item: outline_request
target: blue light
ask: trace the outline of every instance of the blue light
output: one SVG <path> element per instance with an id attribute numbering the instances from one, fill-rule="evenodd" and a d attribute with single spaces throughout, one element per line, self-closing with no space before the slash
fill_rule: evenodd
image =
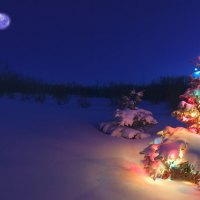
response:
<path id="1" fill-rule="evenodd" d="M 198 68 L 197 67 L 193 70 L 198 71 Z"/>
<path id="2" fill-rule="evenodd" d="M 163 140 L 160 136 L 159 138 L 155 138 L 153 143 L 156 144 L 161 144 Z"/>
<path id="3" fill-rule="evenodd" d="M 200 71 L 195 71 L 192 75 L 193 78 L 200 78 Z"/>
<path id="4" fill-rule="evenodd" d="M 170 164 L 170 168 L 175 168 L 176 166 L 175 162 L 173 160 Z"/>

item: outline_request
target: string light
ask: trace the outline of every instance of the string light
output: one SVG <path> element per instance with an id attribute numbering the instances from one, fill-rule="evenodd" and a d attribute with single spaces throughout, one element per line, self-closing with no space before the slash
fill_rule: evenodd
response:
<path id="1" fill-rule="evenodd" d="M 188 124 L 188 128 L 193 132 L 200 134 L 200 69 L 199 64 L 195 64 L 198 66 L 194 68 L 194 73 L 192 74 L 190 83 L 191 87 L 187 89 L 185 93 L 179 97 L 183 99 L 185 99 L 180 103 L 179 107 L 179 110 L 174 111 L 172 114 L 179 120 L 187 124 Z"/>

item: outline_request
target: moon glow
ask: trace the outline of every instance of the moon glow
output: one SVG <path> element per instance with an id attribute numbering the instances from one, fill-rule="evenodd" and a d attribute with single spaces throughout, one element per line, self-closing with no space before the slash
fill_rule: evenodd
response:
<path id="1" fill-rule="evenodd" d="M 0 13 L 0 30 L 4 30 L 10 26 L 11 21 L 10 17 L 6 14 L 2 13 Z"/>

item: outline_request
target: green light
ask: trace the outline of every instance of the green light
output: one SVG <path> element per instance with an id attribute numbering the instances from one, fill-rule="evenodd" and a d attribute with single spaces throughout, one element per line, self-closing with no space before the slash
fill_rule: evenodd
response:
<path id="1" fill-rule="evenodd" d="M 196 96 L 200 96 L 200 90 L 198 89 L 196 90 L 194 90 L 194 95 Z"/>

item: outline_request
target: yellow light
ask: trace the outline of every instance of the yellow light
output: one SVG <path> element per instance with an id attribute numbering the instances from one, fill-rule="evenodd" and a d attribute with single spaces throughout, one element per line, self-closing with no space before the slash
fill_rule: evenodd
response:
<path id="1" fill-rule="evenodd" d="M 191 114 L 191 117 L 195 117 L 196 115 L 195 111 L 194 113 L 193 111 Z"/>
<path id="2" fill-rule="evenodd" d="M 172 153 L 170 157 L 172 157 L 170 158 L 174 160 L 175 159 L 175 155 L 173 154 Z"/>

